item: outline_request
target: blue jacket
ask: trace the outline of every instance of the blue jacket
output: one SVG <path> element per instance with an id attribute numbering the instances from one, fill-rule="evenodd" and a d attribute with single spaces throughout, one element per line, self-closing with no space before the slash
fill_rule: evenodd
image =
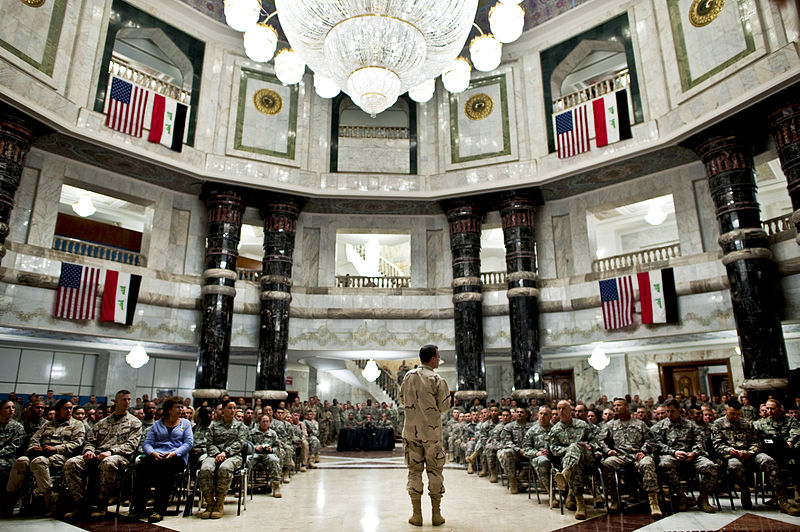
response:
<path id="1" fill-rule="evenodd" d="M 162 420 L 157 420 L 147 434 L 143 446 L 144 453 L 149 456 L 155 451 L 163 454 L 174 452 L 186 462 L 188 462 L 188 454 L 193 446 L 193 434 L 190 422 L 185 419 L 180 419 L 180 424 L 175 427 L 171 433 Z"/>

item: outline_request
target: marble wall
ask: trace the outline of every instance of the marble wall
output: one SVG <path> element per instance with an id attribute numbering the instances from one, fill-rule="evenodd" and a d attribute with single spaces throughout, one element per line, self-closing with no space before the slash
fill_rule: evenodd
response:
<path id="1" fill-rule="evenodd" d="M 358 172 L 408 174 L 410 170 L 410 160 L 409 156 L 410 144 L 409 139 L 351 138 L 339 137 L 338 142 L 338 171 L 343 172 Z"/>

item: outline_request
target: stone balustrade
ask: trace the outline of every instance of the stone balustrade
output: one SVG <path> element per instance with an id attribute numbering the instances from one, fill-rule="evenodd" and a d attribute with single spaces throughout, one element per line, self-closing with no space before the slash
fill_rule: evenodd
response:
<path id="1" fill-rule="evenodd" d="M 82 256 L 95 258 L 137 266 L 146 266 L 146 257 L 140 253 L 132 251 L 76 239 L 55 235 L 53 241 L 52 249 Z"/>
<path id="2" fill-rule="evenodd" d="M 670 245 L 617 255 L 595 260 L 592 263 L 592 272 L 599 273 L 611 271 L 646 264 L 665 261 L 677 257 L 681 256 L 680 244 L 675 243 Z"/>

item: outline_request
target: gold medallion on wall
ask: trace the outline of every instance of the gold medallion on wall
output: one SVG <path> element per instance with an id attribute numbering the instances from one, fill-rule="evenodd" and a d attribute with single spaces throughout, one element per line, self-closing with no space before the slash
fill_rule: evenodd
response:
<path id="1" fill-rule="evenodd" d="M 471 96 L 464 105 L 464 112 L 467 117 L 472 120 L 481 120 L 487 118 L 492 113 L 494 104 L 493 99 L 488 94 L 482 93 L 478 93 Z"/>
<path id="2" fill-rule="evenodd" d="M 276 92 L 270 89 L 263 88 L 256 91 L 253 97 L 253 103 L 257 110 L 263 114 L 270 116 L 279 114 L 282 109 L 283 103 L 281 96 Z"/>
<path id="3" fill-rule="evenodd" d="M 47 0 L 20 0 L 21 2 L 30 7 L 34 7 L 37 8 L 42 6 L 46 1 Z"/>
<path id="4" fill-rule="evenodd" d="M 717 17 L 724 7 L 724 0 L 693 0 L 693 1 L 689 9 L 689 19 L 692 25 L 696 27 L 702 27 L 708 25 Z"/>

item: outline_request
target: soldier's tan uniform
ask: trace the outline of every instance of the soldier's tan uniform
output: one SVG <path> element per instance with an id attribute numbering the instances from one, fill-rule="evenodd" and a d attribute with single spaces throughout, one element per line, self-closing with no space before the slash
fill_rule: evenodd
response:
<path id="1" fill-rule="evenodd" d="M 442 433 L 441 414 L 449 409 L 449 389 L 445 382 L 430 366 L 424 365 L 408 372 L 403 381 L 400 392 L 400 402 L 404 405 L 405 417 L 402 436 L 404 441 L 406 464 L 409 470 L 407 488 L 409 494 L 418 495 L 423 493 L 422 471 L 427 470 L 429 495 L 440 497 L 444 492 L 442 472 L 445 461 Z"/>
<path id="2" fill-rule="evenodd" d="M 96 455 L 110 450 L 111 455 L 100 462 L 98 467 L 100 472 L 99 493 L 98 499 L 101 505 L 107 501 L 113 487 L 118 469 L 127 465 L 132 454 L 137 450 L 141 436 L 141 421 L 131 414 L 127 413 L 117 420 L 113 414 L 106 417 L 94 425 L 91 434 L 84 447 L 83 452 L 91 451 Z M 84 501 L 83 485 L 87 463 L 82 456 L 76 456 L 67 460 L 64 466 L 64 476 L 74 503 L 79 504 Z"/>
<path id="3" fill-rule="evenodd" d="M 54 420 L 46 423 L 32 437 L 27 450 L 29 454 L 37 447 L 50 446 L 55 447 L 55 454 L 48 456 L 37 456 L 32 459 L 27 456 L 22 456 L 17 459 L 12 469 L 6 489 L 9 494 L 16 495 L 21 490 L 26 474 L 30 470 L 36 482 L 35 494 L 44 495 L 52 491 L 52 481 L 50 475 L 50 468 L 61 468 L 69 458 L 78 453 L 85 442 L 85 428 L 83 422 L 71 417 L 60 423 Z"/>

